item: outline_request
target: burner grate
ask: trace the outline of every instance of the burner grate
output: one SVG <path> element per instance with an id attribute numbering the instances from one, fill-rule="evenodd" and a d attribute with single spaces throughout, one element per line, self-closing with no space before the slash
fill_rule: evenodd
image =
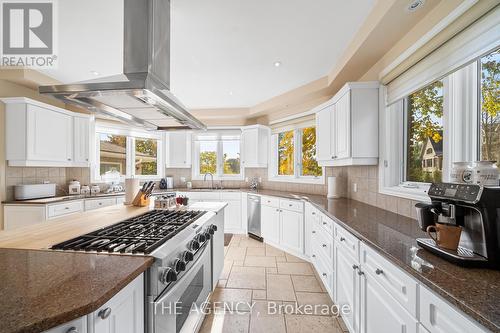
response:
<path id="1" fill-rule="evenodd" d="M 144 214 L 69 240 L 52 246 L 51 249 L 63 250 L 90 251 L 116 253 L 142 253 L 146 254 L 150 253 L 167 241 L 204 214 L 204 211 L 182 211 L 154 210 Z"/>

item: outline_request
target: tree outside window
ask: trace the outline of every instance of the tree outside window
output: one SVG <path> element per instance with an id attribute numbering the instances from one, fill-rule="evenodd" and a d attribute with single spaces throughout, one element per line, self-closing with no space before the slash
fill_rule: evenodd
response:
<path id="1" fill-rule="evenodd" d="M 157 162 L 157 151 L 158 141 L 154 139 L 135 138 L 135 175 L 157 175 L 158 171 Z"/>
<path id="2" fill-rule="evenodd" d="M 302 168 L 301 172 L 302 176 L 322 176 L 322 168 L 318 164 L 316 157 L 316 132 L 315 127 L 309 127 L 301 129 L 302 147 Z"/>
<path id="3" fill-rule="evenodd" d="M 481 160 L 495 161 L 500 162 L 500 50 L 497 50 L 482 58 L 480 62 L 481 66 L 481 114 L 480 118 L 481 126 L 480 140 L 481 146 Z"/>
<path id="4" fill-rule="evenodd" d="M 407 99 L 407 142 L 406 181 L 419 182 L 440 182 L 442 178 L 443 142 L 443 82 L 437 81 L 410 95 Z"/>
<path id="5" fill-rule="evenodd" d="M 222 142 L 223 156 L 223 174 L 228 175 L 239 175 L 241 169 L 240 164 L 241 166 L 240 157 L 240 140 L 229 140 Z"/>
<path id="6" fill-rule="evenodd" d="M 99 133 L 99 155 L 100 159 L 99 172 L 100 177 L 113 174 L 117 174 L 124 177 L 127 173 L 126 153 L 127 143 L 127 136 L 114 135 L 103 133 Z"/>
<path id="7" fill-rule="evenodd" d="M 289 131 L 278 133 L 278 175 L 294 175 L 294 131 L 293 130 Z"/>
<path id="8" fill-rule="evenodd" d="M 214 175 L 217 171 L 217 141 L 200 141 L 199 162 L 199 171 L 201 176 L 205 174 L 210 173 Z"/>

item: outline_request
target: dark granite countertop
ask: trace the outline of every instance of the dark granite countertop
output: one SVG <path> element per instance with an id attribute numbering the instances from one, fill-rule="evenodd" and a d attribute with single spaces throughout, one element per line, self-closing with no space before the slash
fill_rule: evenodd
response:
<path id="1" fill-rule="evenodd" d="M 500 332 L 500 270 L 464 268 L 453 264 L 419 247 L 416 243 L 416 238 L 427 236 L 418 227 L 417 221 L 388 211 L 353 200 L 343 199 L 326 199 L 325 197 L 309 196 L 309 201 L 333 219 L 340 225 L 379 252 L 396 265 L 410 274 L 427 287 L 441 296 L 491 331 Z M 422 258 L 426 264 L 418 264 Z"/>
<path id="2" fill-rule="evenodd" d="M 36 250 L 0 249 L 0 333 L 23 333 L 40 332 L 70 321 L 95 311 L 119 291 L 153 264 L 153 258 L 145 256 L 113 255 L 48 251 Z"/>

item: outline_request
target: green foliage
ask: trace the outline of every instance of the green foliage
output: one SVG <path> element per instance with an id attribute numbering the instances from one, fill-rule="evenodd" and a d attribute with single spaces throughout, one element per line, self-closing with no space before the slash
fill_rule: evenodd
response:
<path id="1" fill-rule="evenodd" d="M 318 164 L 316 157 L 316 132 L 315 127 L 310 127 L 302 129 L 302 174 L 305 176 L 322 176 L 322 168 Z"/>
<path id="2" fill-rule="evenodd" d="M 486 56 L 481 59 L 481 90 L 482 94 L 481 115 L 481 159 L 499 161 L 500 159 L 500 49 Z"/>
<path id="3" fill-rule="evenodd" d="M 436 171 L 432 173 L 427 172 L 422 169 L 421 151 L 428 138 L 437 143 L 443 140 L 442 133 L 443 128 L 441 120 L 443 116 L 443 96 L 442 89 L 443 85 L 441 81 L 437 81 L 412 94 L 408 98 L 408 133 L 407 180 L 418 182 L 437 182 L 441 181 L 441 172 Z"/>
<path id="4" fill-rule="evenodd" d="M 136 156 L 136 174 L 149 175 L 157 175 L 157 140 L 151 139 L 142 139 L 136 138 L 135 142 Z M 149 161 L 152 157 L 155 161 Z M 147 157 L 143 156 L 146 155 Z"/>
<path id="5" fill-rule="evenodd" d="M 216 152 L 212 151 L 202 151 L 199 156 L 200 168 L 200 174 L 205 174 L 207 173 L 216 174 L 216 165 L 217 159 Z"/>
<path id="6" fill-rule="evenodd" d="M 294 130 L 290 131 L 284 132 L 278 134 L 278 175 L 294 175 Z"/>
<path id="7" fill-rule="evenodd" d="M 227 158 L 227 154 L 223 154 L 223 163 L 224 161 L 223 168 L 224 168 L 223 173 L 228 175 L 231 174 L 235 175 L 240 174 L 240 157 L 234 158 Z"/>

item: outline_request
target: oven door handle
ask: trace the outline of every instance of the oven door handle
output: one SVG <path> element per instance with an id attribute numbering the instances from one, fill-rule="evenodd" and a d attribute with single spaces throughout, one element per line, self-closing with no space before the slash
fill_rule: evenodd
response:
<path id="1" fill-rule="evenodd" d="M 175 282 L 175 283 L 171 289 L 167 289 L 164 294 L 159 296 L 154 302 L 155 305 L 161 303 L 179 288 L 181 287 L 184 280 L 190 276 L 192 271 L 201 260 L 207 250 L 209 242 L 205 242 L 204 246 L 198 251 L 202 250 L 197 259 L 193 263 L 188 271 L 187 270 L 185 274 L 183 274 L 182 279 L 179 280 Z"/>

